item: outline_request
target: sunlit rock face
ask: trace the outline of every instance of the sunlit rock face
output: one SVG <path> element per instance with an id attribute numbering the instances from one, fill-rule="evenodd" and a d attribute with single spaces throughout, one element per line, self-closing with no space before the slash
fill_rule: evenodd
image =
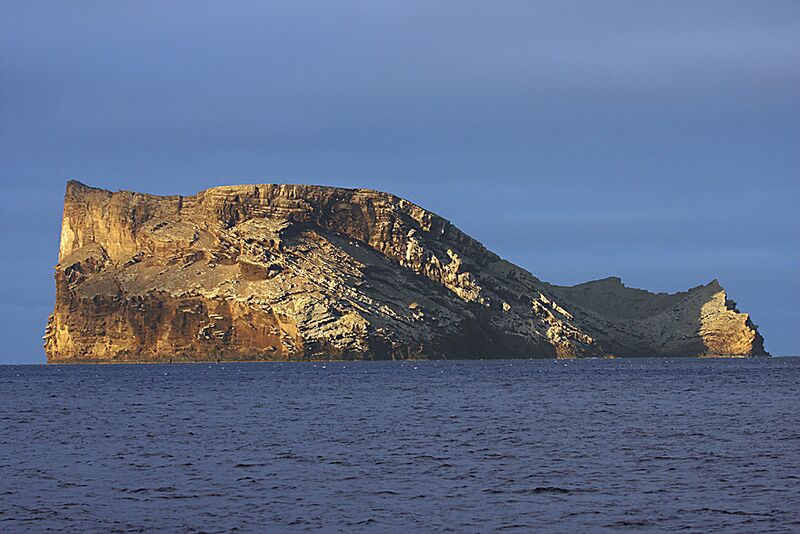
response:
<path id="1" fill-rule="evenodd" d="M 739 312 L 716 281 L 678 294 L 655 294 L 625 287 L 615 277 L 570 287 L 549 285 L 491 252 L 444 219 L 394 195 L 374 191 L 298 185 L 251 185 L 212 188 L 189 197 L 164 197 L 128 192 L 110 192 L 71 181 L 67 185 L 56 279 L 56 304 L 44 337 L 49 363 L 259 360 L 450 358 L 565 358 L 621 356 L 765 356 L 763 340 L 747 315 Z"/>

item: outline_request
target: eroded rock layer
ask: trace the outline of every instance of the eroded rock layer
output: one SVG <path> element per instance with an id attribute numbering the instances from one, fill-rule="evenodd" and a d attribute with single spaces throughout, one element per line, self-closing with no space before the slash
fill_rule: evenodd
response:
<path id="1" fill-rule="evenodd" d="M 551 286 L 496 255 L 440 217 L 394 195 L 373 191 L 297 185 L 260 185 L 216 187 L 189 197 L 164 197 L 127 192 L 110 192 L 71 181 L 67 185 L 56 279 L 56 304 L 45 333 L 45 348 L 50 362 L 119 362 L 338 359 L 592 357 L 625 356 L 765 355 L 763 340 L 747 315 L 739 312 L 716 281 L 678 294 L 656 294 L 624 287 L 619 279 L 606 279 L 570 287 Z"/>

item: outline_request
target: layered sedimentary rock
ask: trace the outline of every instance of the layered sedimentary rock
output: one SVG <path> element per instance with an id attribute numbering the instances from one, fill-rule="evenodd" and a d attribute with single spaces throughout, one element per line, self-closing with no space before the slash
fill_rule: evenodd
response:
<path id="1" fill-rule="evenodd" d="M 655 294 L 625 287 L 616 277 L 567 288 L 548 284 L 491 252 L 444 219 L 394 195 L 373 191 L 297 185 L 259 185 L 216 187 L 188 197 L 104 191 L 72 181 L 67 185 L 56 279 L 56 304 L 46 328 L 45 347 L 49 362 L 120 362 L 339 359 L 593 357 L 616 356 L 765 356 L 763 340 L 747 315 L 739 312 L 716 281 L 678 294 Z"/>

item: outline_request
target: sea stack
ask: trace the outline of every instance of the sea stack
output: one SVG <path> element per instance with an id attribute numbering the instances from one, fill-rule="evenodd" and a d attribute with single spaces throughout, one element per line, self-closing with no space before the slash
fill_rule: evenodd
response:
<path id="1" fill-rule="evenodd" d="M 214 187 L 192 196 L 157 196 L 124 191 L 112 192 L 69 181 L 66 192 L 56 279 L 56 303 L 45 332 L 45 348 L 49 363 L 104 363 L 351 359 L 560 358 L 605 357 L 766 356 L 762 338 L 747 314 L 740 312 L 717 281 L 675 294 L 654 293 L 625 287 L 617 277 L 567 287 L 551 285 L 493 253 L 441 217 L 395 195 L 370 190 L 301 185 L 253 185 Z"/>

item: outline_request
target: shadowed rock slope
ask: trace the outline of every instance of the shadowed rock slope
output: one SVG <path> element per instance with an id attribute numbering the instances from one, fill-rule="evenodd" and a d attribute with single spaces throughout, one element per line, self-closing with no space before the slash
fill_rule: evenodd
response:
<path id="1" fill-rule="evenodd" d="M 548 284 L 491 252 L 444 219 L 394 195 L 374 191 L 298 185 L 257 185 L 216 187 L 188 197 L 104 191 L 72 181 L 67 185 L 56 278 L 56 304 L 46 328 L 45 345 L 49 363 L 243 360 L 584 357 L 627 356 L 765 355 L 763 340 L 747 315 L 739 312 L 716 281 L 678 294 L 655 294 L 625 287 L 616 277 L 567 288 Z"/>

